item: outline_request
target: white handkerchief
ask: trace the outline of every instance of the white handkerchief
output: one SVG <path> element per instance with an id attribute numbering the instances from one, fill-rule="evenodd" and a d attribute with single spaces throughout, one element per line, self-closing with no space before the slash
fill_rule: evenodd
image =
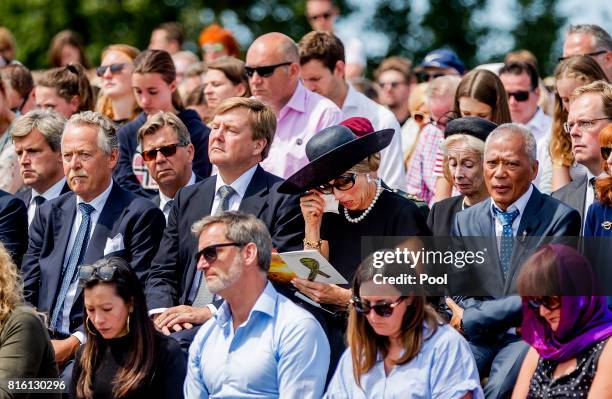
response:
<path id="1" fill-rule="evenodd" d="M 104 251 L 104 256 L 105 256 L 114 252 L 116 252 L 125 249 L 124 243 L 123 241 L 123 237 L 121 233 L 120 233 L 111 239 L 110 237 L 108 238 L 107 239 Z"/>
<path id="2" fill-rule="evenodd" d="M 338 208 L 339 202 L 338 202 L 333 194 L 323 194 L 322 196 L 324 200 L 324 212 L 337 213 L 339 213 Z"/>

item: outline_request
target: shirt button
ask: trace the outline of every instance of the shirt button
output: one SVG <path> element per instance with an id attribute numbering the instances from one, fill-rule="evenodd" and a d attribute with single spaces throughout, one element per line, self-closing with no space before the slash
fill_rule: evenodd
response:
<path id="1" fill-rule="evenodd" d="M 296 144 L 298 145 L 302 145 L 303 141 L 301 138 L 297 138 L 296 140 Z"/>

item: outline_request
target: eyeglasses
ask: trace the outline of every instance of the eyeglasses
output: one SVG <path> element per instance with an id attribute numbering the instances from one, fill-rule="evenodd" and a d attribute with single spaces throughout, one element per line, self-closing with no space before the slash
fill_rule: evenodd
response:
<path id="1" fill-rule="evenodd" d="M 126 64 L 122 63 L 118 63 L 120 64 L 112 64 L 105 66 L 100 66 L 96 68 L 96 72 L 99 77 L 102 77 L 106 72 L 108 68 L 113 75 L 122 71 Z"/>
<path id="2" fill-rule="evenodd" d="M 105 282 L 111 281 L 118 266 L 103 265 L 99 266 L 89 265 L 83 265 L 79 267 L 78 275 L 79 280 L 82 285 L 91 281 L 98 279 Z"/>
<path id="3" fill-rule="evenodd" d="M 420 72 L 416 74 L 418 82 L 427 82 L 433 79 L 443 76 L 445 76 L 445 74 L 440 72 Z"/>
<path id="4" fill-rule="evenodd" d="M 612 147 L 600 147 L 600 149 L 603 160 L 607 161 L 609 159 L 612 152 Z"/>
<path id="5" fill-rule="evenodd" d="M 255 71 L 261 77 L 267 77 L 271 76 L 278 67 L 290 65 L 293 64 L 290 62 L 285 62 L 281 63 L 272 65 L 255 67 L 245 66 L 245 70 L 248 77 L 253 77 Z"/>
<path id="6" fill-rule="evenodd" d="M 518 102 L 524 102 L 528 100 L 529 98 L 530 92 L 528 91 L 516 91 L 514 92 L 507 92 L 508 99 L 509 101 L 512 96 Z"/>
<path id="7" fill-rule="evenodd" d="M 583 120 L 579 120 L 575 122 L 565 122 L 563 125 L 565 132 L 569 134 L 576 125 L 580 131 L 584 130 L 588 130 L 592 129 L 596 121 L 604 120 L 608 120 L 612 119 L 608 117 L 602 117 L 604 118 L 587 119 Z"/>
<path id="8" fill-rule="evenodd" d="M 195 254 L 195 259 L 196 265 L 200 260 L 203 256 L 207 263 L 210 264 L 214 263 L 217 260 L 218 254 L 217 248 L 232 246 L 241 247 L 245 245 L 245 244 L 233 242 L 223 243 L 211 245 L 204 248 Z"/>
<path id="9" fill-rule="evenodd" d="M 173 156 L 176 152 L 178 147 L 184 147 L 188 145 L 184 143 L 176 143 L 141 152 L 141 154 L 146 162 L 154 161 L 157 157 L 157 153 L 160 152 L 164 157 L 168 157 Z"/>
<path id="10" fill-rule="evenodd" d="M 599 50 L 599 51 L 583 54 L 582 55 L 582 56 L 586 56 L 593 57 L 601 55 L 607 53 L 607 51 L 605 50 Z M 558 61 L 563 61 L 578 55 L 579 54 L 573 54 L 575 55 L 563 56 L 558 58 Z"/>
<path id="11" fill-rule="evenodd" d="M 413 117 L 414 121 L 418 123 L 418 124 L 425 123 L 429 122 L 429 115 L 420 112 L 416 112 L 412 114 L 412 119 Z"/>
<path id="12" fill-rule="evenodd" d="M 373 305 L 369 301 L 365 301 L 357 296 L 355 296 L 351 299 L 351 303 L 354 307 L 357 312 L 364 315 L 368 315 L 372 309 L 376 314 L 382 317 L 389 317 L 394 313 L 394 308 L 404 300 L 404 297 L 401 297 L 395 301 L 390 303 L 385 301 L 379 302 Z"/>
<path id="13" fill-rule="evenodd" d="M 216 42 L 218 43 L 211 43 L 203 44 L 201 47 L 204 52 L 209 53 L 217 52 L 222 51 L 225 47 L 222 43 Z"/>
<path id="14" fill-rule="evenodd" d="M 308 19 L 311 21 L 318 21 L 316 20 L 321 19 L 328 20 L 330 17 L 331 19 L 332 14 L 331 12 L 327 12 L 317 15 L 308 16 Z"/>
<path id="15" fill-rule="evenodd" d="M 528 300 L 528 304 L 531 308 L 535 310 L 539 310 L 540 306 L 544 306 L 547 309 L 552 311 L 561 308 L 561 297 L 557 296 L 544 296 L 542 297 L 532 297 Z"/>
<path id="16" fill-rule="evenodd" d="M 346 191 L 350 189 L 354 186 L 357 173 L 352 173 L 350 174 L 345 174 L 340 176 L 336 178 L 332 184 L 328 183 L 325 183 L 317 187 L 316 186 L 316 190 L 324 194 L 333 194 L 333 188 L 337 189 L 341 191 Z"/>
<path id="17" fill-rule="evenodd" d="M 391 82 L 378 82 L 378 85 L 383 89 L 385 89 L 388 85 L 391 89 L 395 89 L 401 85 L 405 85 L 406 83 L 404 82 L 395 81 Z"/>

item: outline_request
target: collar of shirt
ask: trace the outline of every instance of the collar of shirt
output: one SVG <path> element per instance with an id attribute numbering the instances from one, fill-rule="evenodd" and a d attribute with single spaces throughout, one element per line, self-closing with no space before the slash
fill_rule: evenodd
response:
<path id="1" fill-rule="evenodd" d="M 64 185 L 66 183 L 66 179 L 67 178 L 63 177 L 46 191 L 42 194 L 37 192 L 36 190 L 32 188 L 32 192 L 31 201 L 32 202 L 36 196 L 42 196 L 46 200 L 50 200 L 56 198 L 60 195 Z"/>
<path id="2" fill-rule="evenodd" d="M 266 314 L 272 318 L 275 316 L 278 293 L 270 282 L 268 281 L 265 287 L 252 308 L 246 321 L 242 325 L 248 324 L 252 317 L 253 313 L 257 312 Z M 232 320 L 232 314 L 229 305 L 226 300 L 222 305 L 215 315 L 215 322 L 222 328 Z"/>
<path id="3" fill-rule="evenodd" d="M 101 213 L 102 210 L 109 196 L 112 189 L 114 183 L 113 183 L 112 178 L 109 186 L 98 196 L 89 202 L 86 202 L 93 207 L 97 213 Z M 80 196 L 77 196 L 77 204 L 85 202 Z"/>
<path id="4" fill-rule="evenodd" d="M 552 119 L 547 115 L 543 111 L 539 106 L 536 112 L 526 125 L 528 129 L 532 132 L 536 141 L 538 141 L 544 138 L 551 133 L 551 129 Z"/>
<path id="5" fill-rule="evenodd" d="M 507 208 L 505 212 L 510 212 L 515 210 L 519 210 L 519 215 L 516 220 L 520 220 L 524 212 L 526 206 L 531 195 L 533 191 L 533 184 L 530 184 L 529 189 L 522 195 L 512 204 Z M 501 210 L 497 205 L 491 198 L 490 210 L 492 217 L 496 220 L 495 214 L 493 210 L 494 206 Z"/>
<path id="6" fill-rule="evenodd" d="M 159 208 L 163 210 L 167 202 L 173 199 L 163 194 L 161 190 L 159 190 L 160 204 Z M 185 186 L 186 187 L 193 185 L 195 182 L 195 175 L 192 170 L 192 172 L 190 178 Z"/>
<path id="7" fill-rule="evenodd" d="M 360 99 L 359 92 L 355 90 L 353 86 L 348 82 L 348 91 L 346 97 L 342 106 L 342 111 L 344 115 L 348 109 L 357 108 L 360 106 Z"/>
<path id="8" fill-rule="evenodd" d="M 242 199 L 246 192 L 248 186 L 257 168 L 258 164 L 256 164 L 245 172 L 233 182 L 229 185 L 235 190 L 238 195 L 238 198 Z M 220 187 L 227 184 L 223 180 L 220 174 L 217 174 L 216 176 L 215 195 L 216 197 Z"/>
<path id="9" fill-rule="evenodd" d="M 306 112 L 306 107 L 308 91 L 299 80 L 292 96 L 286 105 L 282 107 L 280 111 L 277 119 L 280 121 L 289 111 L 289 110 L 293 110 L 297 112 L 302 113 Z"/>

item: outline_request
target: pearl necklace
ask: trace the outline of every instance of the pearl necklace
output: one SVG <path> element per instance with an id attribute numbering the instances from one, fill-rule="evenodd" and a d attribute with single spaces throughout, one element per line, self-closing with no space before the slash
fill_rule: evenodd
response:
<path id="1" fill-rule="evenodd" d="M 348 212 L 347 208 L 344 208 L 344 215 L 347 221 L 351 223 L 358 223 L 362 220 L 367 216 L 374 206 L 383 190 L 380 179 L 377 179 L 376 182 L 377 190 L 374 198 L 367 208 L 359 217 L 355 218 L 351 218 Z"/>

